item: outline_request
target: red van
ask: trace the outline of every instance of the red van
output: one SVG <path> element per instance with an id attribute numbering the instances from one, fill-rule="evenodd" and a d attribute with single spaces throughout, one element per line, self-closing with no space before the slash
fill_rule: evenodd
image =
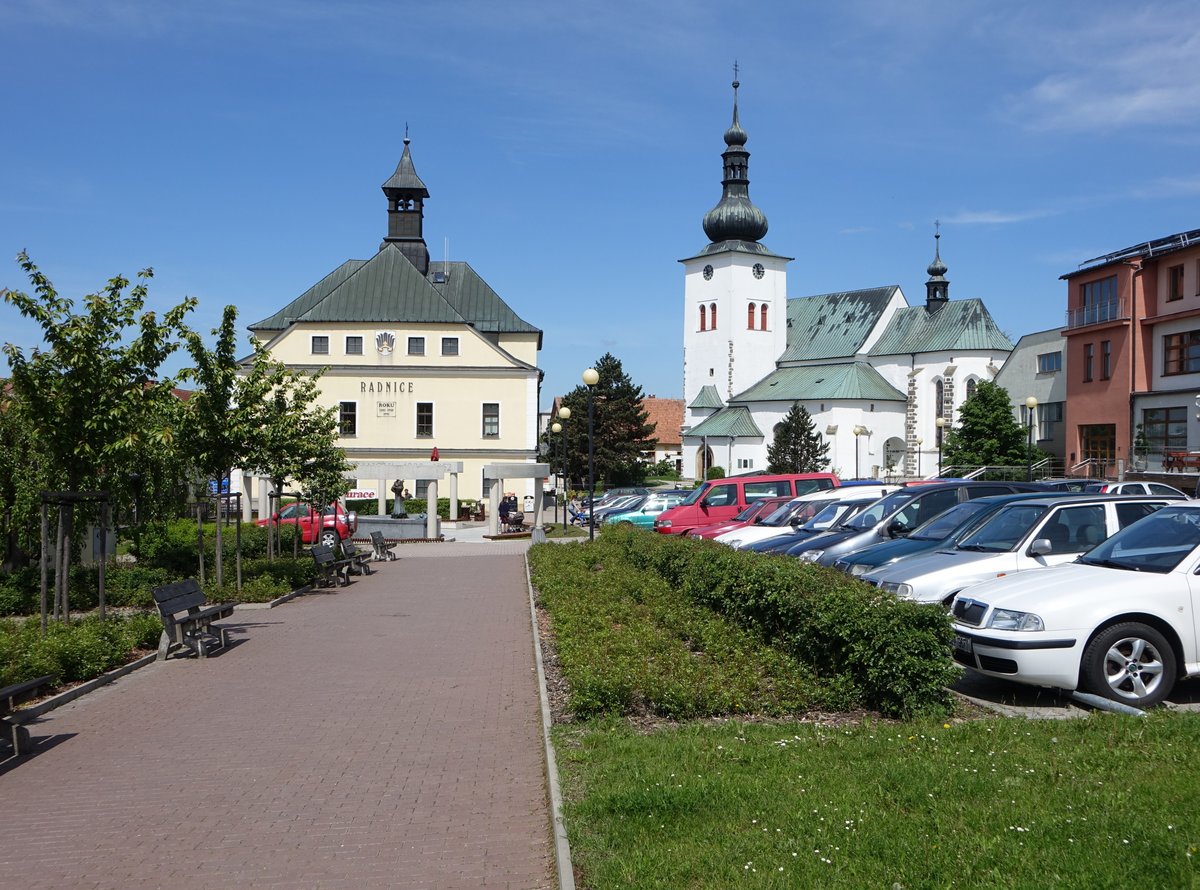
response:
<path id="1" fill-rule="evenodd" d="M 665 534 L 686 534 L 695 528 L 731 519 L 753 501 L 776 497 L 790 497 L 841 486 L 838 477 L 830 473 L 806 473 L 798 474 L 768 475 L 733 477 L 708 481 L 693 491 L 682 503 L 663 512 L 654 522 L 655 531 Z"/>

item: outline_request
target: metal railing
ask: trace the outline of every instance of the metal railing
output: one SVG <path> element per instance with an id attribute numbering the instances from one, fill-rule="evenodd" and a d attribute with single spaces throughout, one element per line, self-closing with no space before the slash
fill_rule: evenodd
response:
<path id="1" fill-rule="evenodd" d="M 1126 299 L 1117 299 L 1069 310 L 1066 314 L 1068 330 L 1084 326 L 1129 318 L 1129 312 Z"/>

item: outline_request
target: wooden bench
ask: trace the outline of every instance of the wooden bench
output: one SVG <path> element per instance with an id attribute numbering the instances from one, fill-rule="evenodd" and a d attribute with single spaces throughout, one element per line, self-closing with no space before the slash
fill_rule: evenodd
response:
<path id="1" fill-rule="evenodd" d="M 396 547 L 396 543 L 387 544 L 381 531 L 374 531 L 370 533 L 374 554 L 374 558 L 378 560 L 389 561 L 399 559 L 398 555 L 392 552 L 392 549 Z"/>
<path id="2" fill-rule="evenodd" d="M 0 725 L 4 730 L 4 736 L 11 744 L 15 755 L 27 754 L 30 749 L 30 738 L 28 730 L 22 725 L 24 721 L 20 712 L 15 710 L 19 700 L 29 695 L 42 686 L 50 683 L 50 675 L 11 685 L 0 689 Z"/>
<path id="3" fill-rule="evenodd" d="M 1182 472 L 1189 469 L 1194 470 L 1200 470 L 1200 453 L 1182 452 L 1164 452 L 1163 468 L 1167 473 L 1177 469 Z"/>
<path id="4" fill-rule="evenodd" d="M 201 658 L 207 657 L 208 651 L 217 646 L 224 648 L 227 644 L 226 629 L 212 625 L 217 620 L 231 616 L 234 610 L 234 604 L 206 605 L 206 597 L 198 582 L 194 579 L 188 579 L 152 589 L 152 595 L 157 605 L 164 627 L 158 652 L 158 660 L 166 660 L 171 645 L 180 645 L 190 649 Z"/>
<path id="5" fill-rule="evenodd" d="M 333 586 L 349 584 L 349 570 L 351 563 L 350 559 L 338 558 L 330 546 L 318 544 L 309 549 L 319 574 L 318 585 L 328 587 L 332 581 Z"/>
<path id="6" fill-rule="evenodd" d="M 359 549 L 351 539 L 348 538 L 341 543 L 343 556 L 349 561 L 349 572 L 354 573 L 371 574 L 372 570 L 369 563 L 370 555 L 367 551 Z"/>

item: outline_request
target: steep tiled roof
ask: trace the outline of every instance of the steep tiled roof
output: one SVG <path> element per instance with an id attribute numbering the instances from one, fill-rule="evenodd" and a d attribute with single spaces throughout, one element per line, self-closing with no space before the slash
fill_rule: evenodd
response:
<path id="1" fill-rule="evenodd" d="M 860 290 L 789 299 L 787 305 L 788 320 L 787 347 L 778 361 L 782 362 L 844 358 L 856 355 L 899 288 L 894 285 Z"/>
<path id="2" fill-rule="evenodd" d="M 684 417 L 684 401 L 680 399 L 669 399 L 650 396 L 642 399 L 642 406 L 648 415 L 647 423 L 654 425 L 654 435 L 660 447 L 668 445 L 678 445 L 681 441 L 681 433 Z"/>
<path id="3" fill-rule="evenodd" d="M 857 362 L 834 365 L 815 365 L 779 368 L 745 391 L 731 398 L 731 403 L 774 401 L 850 400 L 855 399 L 879 401 L 905 401 L 905 395 L 894 387 L 873 367 L 867 363 Z"/>
<path id="4" fill-rule="evenodd" d="M 752 418 L 749 409 L 739 406 L 723 409 L 687 431 L 686 436 L 691 437 L 711 436 L 716 437 L 764 437 Z"/>
<path id="5" fill-rule="evenodd" d="M 686 406 L 691 409 L 718 409 L 725 406 L 715 386 L 711 385 L 705 385 L 700 391 L 690 405 Z"/>
<path id="6" fill-rule="evenodd" d="M 872 356 L 969 349 L 1011 351 L 1013 343 L 1001 331 L 980 299 L 950 300 L 938 308 L 931 309 L 923 305 L 902 309 L 893 316 L 880 339 L 869 352 Z"/>

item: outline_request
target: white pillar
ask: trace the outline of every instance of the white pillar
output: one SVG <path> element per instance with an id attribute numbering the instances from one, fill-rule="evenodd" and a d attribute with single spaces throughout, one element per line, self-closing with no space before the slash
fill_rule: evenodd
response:
<path id="1" fill-rule="evenodd" d="M 385 484 L 387 480 L 382 478 L 377 481 L 377 504 L 378 516 L 388 516 L 387 507 L 387 499 L 388 489 Z"/>
<path id="2" fill-rule="evenodd" d="M 241 470 L 241 485 L 240 490 L 241 494 L 242 518 L 244 522 L 250 522 L 253 518 L 253 508 L 252 499 L 254 490 L 253 481 L 254 477 L 246 470 Z"/>
<path id="3" fill-rule="evenodd" d="M 543 507 L 545 479 L 534 479 L 533 504 L 533 517 L 532 522 L 534 526 L 539 527 L 543 524 Z"/>
<path id="4" fill-rule="evenodd" d="M 437 479 L 429 480 L 427 495 L 427 532 L 426 537 L 431 539 L 436 538 L 438 517 L 437 510 L 438 491 L 437 490 Z"/>
<path id="5" fill-rule="evenodd" d="M 451 472 L 449 482 L 449 519 L 456 522 L 459 516 L 458 493 L 458 474 L 455 472 Z"/>
<path id="6" fill-rule="evenodd" d="M 499 501 L 502 496 L 503 485 L 502 480 L 494 479 L 485 481 L 489 483 L 487 492 L 488 500 L 488 525 L 490 533 L 494 535 L 500 533 L 499 522 Z"/>
<path id="7" fill-rule="evenodd" d="M 258 477 L 258 510 L 260 519 L 269 518 L 270 500 L 269 501 L 270 480 L 265 477 Z"/>

